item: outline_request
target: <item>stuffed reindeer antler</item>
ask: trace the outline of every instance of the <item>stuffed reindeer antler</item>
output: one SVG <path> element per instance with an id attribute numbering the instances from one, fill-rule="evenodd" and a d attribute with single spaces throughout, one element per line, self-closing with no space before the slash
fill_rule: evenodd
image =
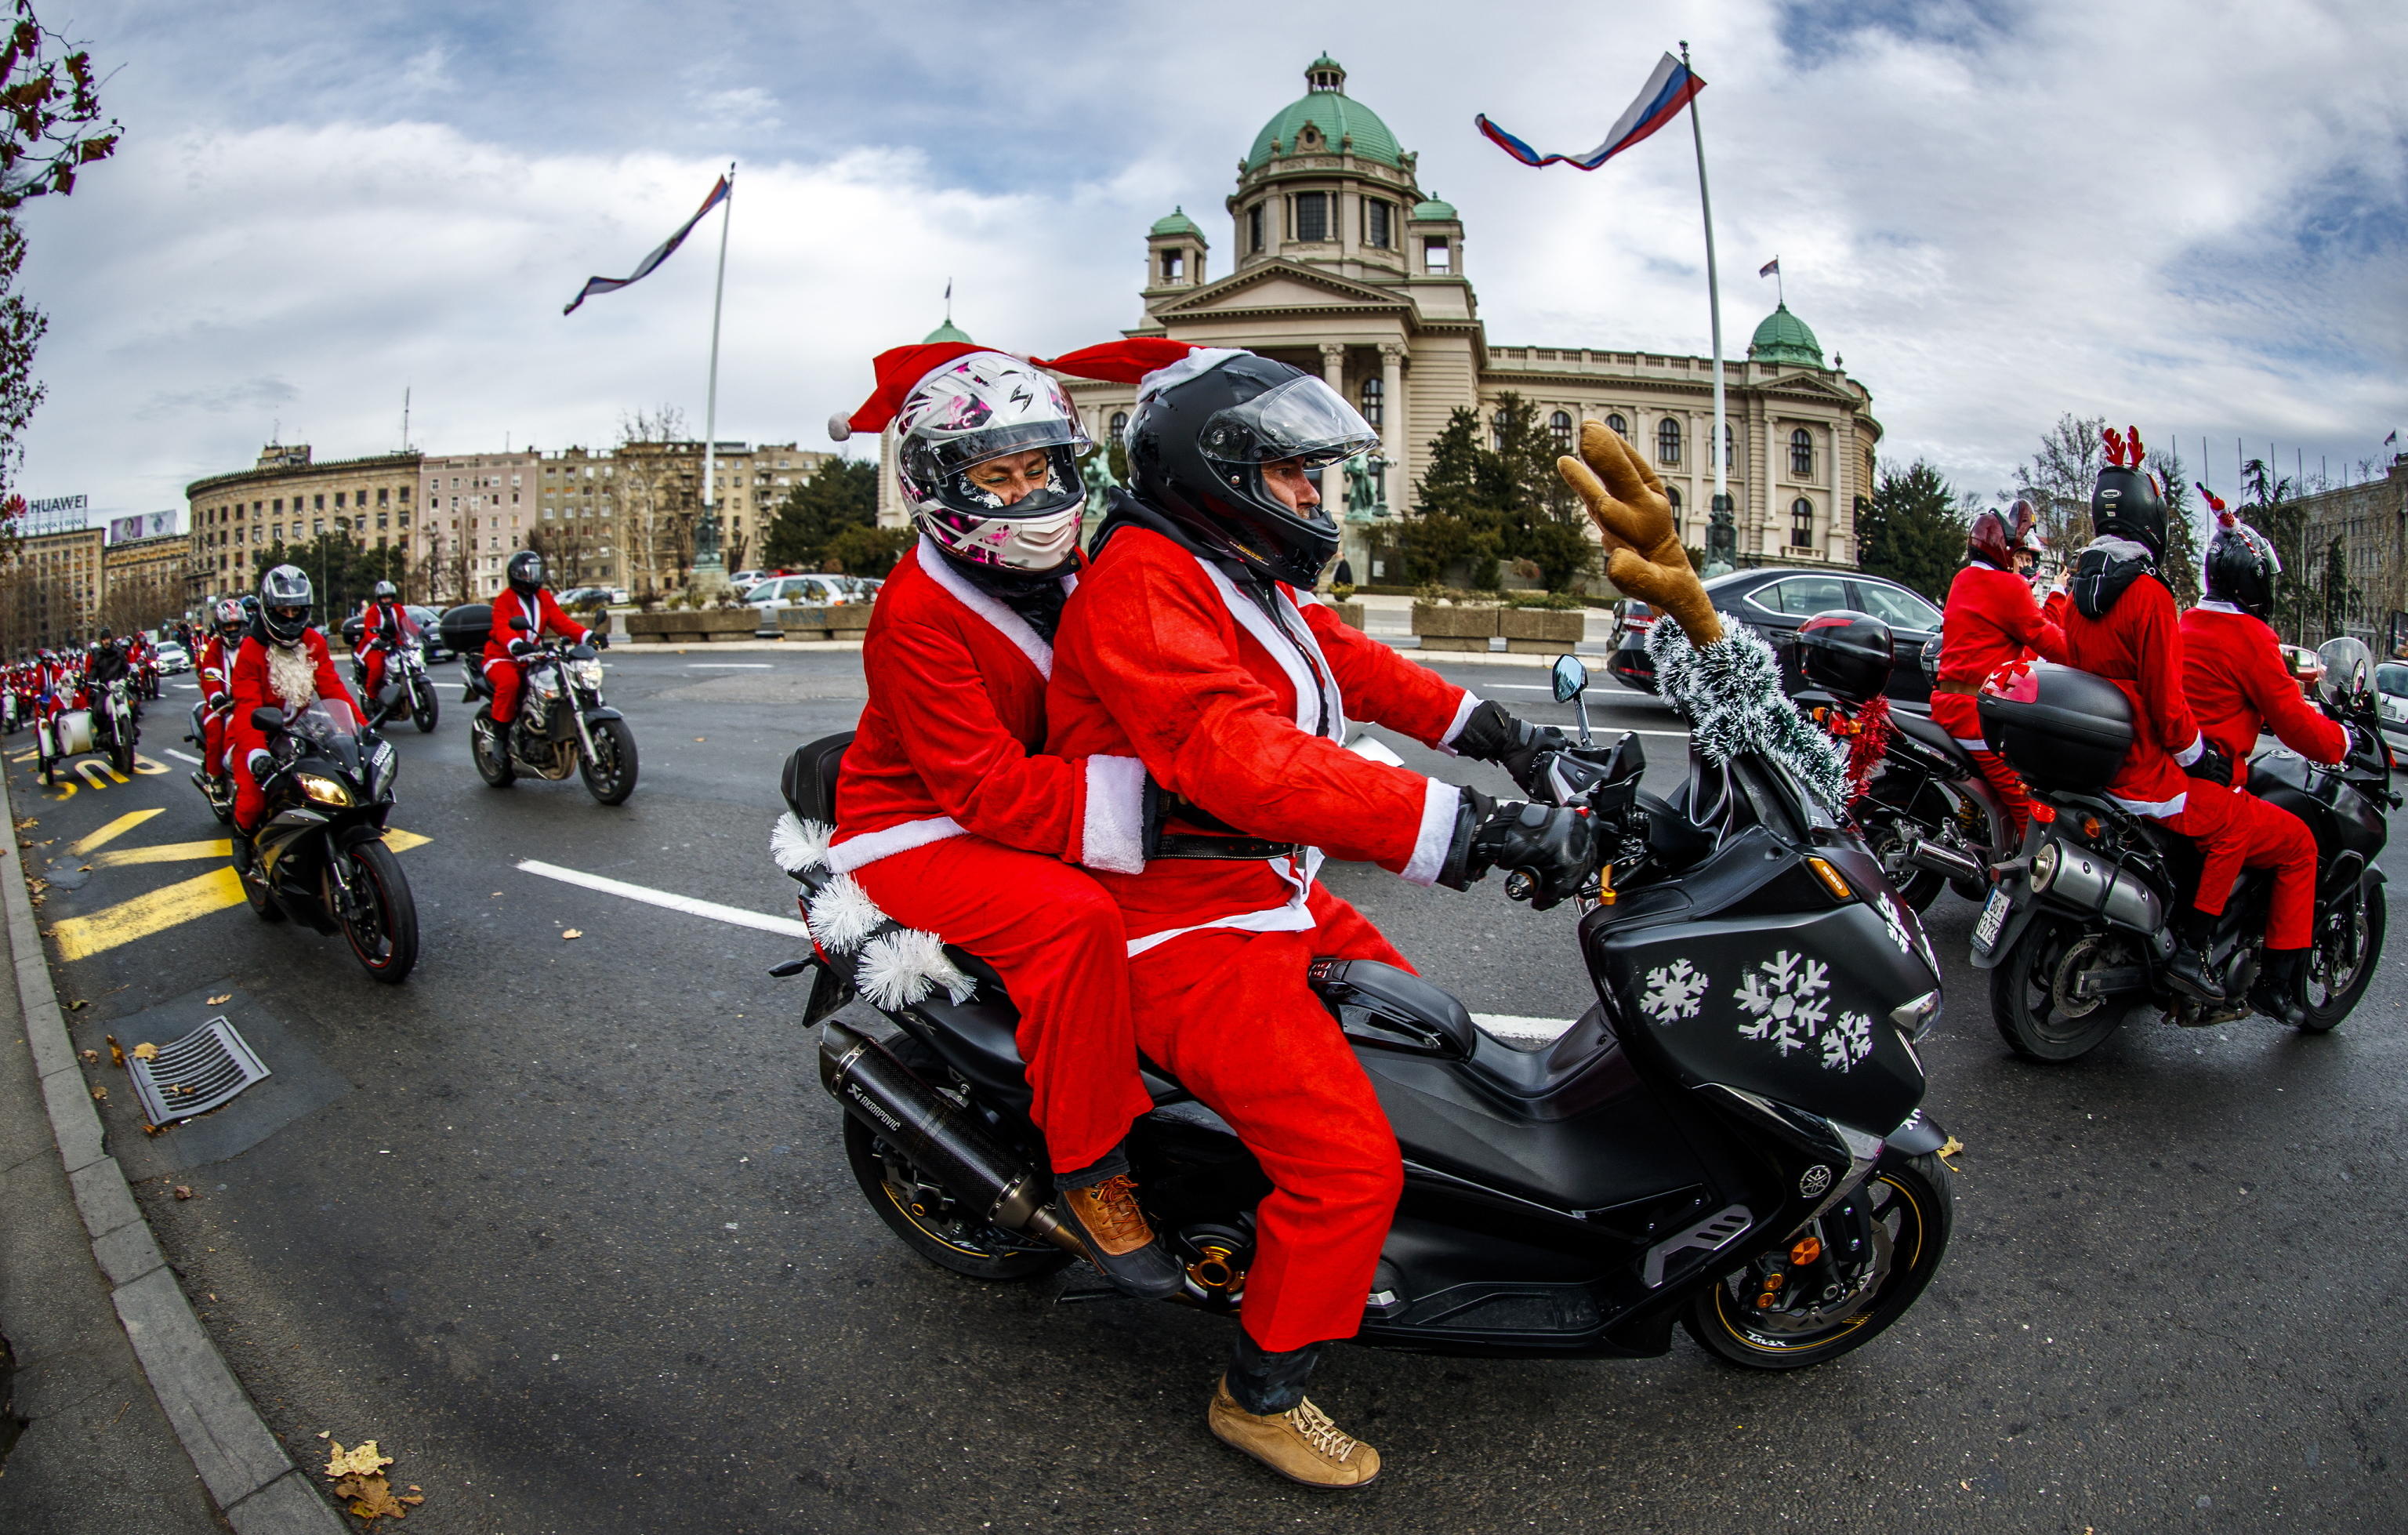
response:
<path id="1" fill-rule="evenodd" d="M 1565 483 L 1583 498 L 1609 552 L 1607 574 L 1615 586 L 1670 614 L 1693 646 L 1702 649 L 1723 639 L 1722 624 L 1688 561 L 1661 481 L 1614 432 L 1594 420 L 1582 423 L 1579 457 L 1560 456 L 1556 466 Z"/>

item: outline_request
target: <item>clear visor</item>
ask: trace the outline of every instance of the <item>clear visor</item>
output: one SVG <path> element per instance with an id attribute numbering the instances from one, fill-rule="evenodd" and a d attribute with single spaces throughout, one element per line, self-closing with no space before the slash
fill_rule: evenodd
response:
<path id="1" fill-rule="evenodd" d="M 1046 420 L 1022 422 L 955 433 L 922 437 L 914 445 L 935 479 L 952 475 L 991 460 L 1031 451 L 1066 447 L 1074 455 L 1093 447 L 1076 418 L 1057 417 Z"/>
<path id="2" fill-rule="evenodd" d="M 1306 468 L 1323 467 L 1377 446 L 1379 436 L 1360 414 L 1321 379 L 1308 376 L 1295 379 L 1249 400 L 1218 412 L 1207 423 L 1198 443 L 1205 457 L 1225 464 L 1263 464 L 1301 459 Z"/>

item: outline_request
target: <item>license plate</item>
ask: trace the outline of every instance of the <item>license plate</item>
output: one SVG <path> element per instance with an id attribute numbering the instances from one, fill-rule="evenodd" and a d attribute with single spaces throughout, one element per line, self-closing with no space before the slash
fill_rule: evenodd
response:
<path id="1" fill-rule="evenodd" d="M 2000 885 L 1990 892 L 1973 935 L 1975 945 L 1986 953 L 1994 947 L 2014 904 L 2009 890 Z"/>

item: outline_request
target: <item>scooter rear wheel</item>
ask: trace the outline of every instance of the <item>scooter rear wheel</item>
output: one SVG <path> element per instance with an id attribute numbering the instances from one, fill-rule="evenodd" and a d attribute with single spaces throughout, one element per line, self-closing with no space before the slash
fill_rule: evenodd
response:
<path id="1" fill-rule="evenodd" d="M 1825 1251 L 1804 1267 L 1837 1272 L 1833 1236 L 1861 1214 L 1872 1236 L 1871 1272 L 1857 1291 L 1832 1303 L 1828 1314 L 1798 1310 L 1758 1310 L 1753 1305 L 1770 1270 L 1768 1259 L 1759 1259 L 1698 1292 L 1683 1316 L 1684 1327 L 1700 1345 L 1728 1363 L 1759 1370 L 1790 1370 L 1823 1363 L 1870 1342 L 1909 1310 L 1928 1284 L 1943 1258 L 1953 1226 L 1953 1194 L 1949 1171 L 1936 1154 L 1928 1154 L 1876 1169 L 1863 1185 L 1813 1224 Z"/>

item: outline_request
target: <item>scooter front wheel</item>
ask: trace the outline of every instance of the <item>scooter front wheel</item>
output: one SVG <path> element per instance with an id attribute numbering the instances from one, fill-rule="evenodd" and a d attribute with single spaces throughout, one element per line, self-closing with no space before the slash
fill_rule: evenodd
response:
<path id="1" fill-rule="evenodd" d="M 1928 1284 L 1943 1257 L 1953 1226 L 1953 1194 L 1948 1169 L 1934 1153 L 1880 1167 L 1854 1192 L 1813 1223 L 1796 1243 L 1762 1256 L 1698 1292 L 1683 1317 L 1684 1327 L 1701 1346 L 1729 1363 L 1756 1370 L 1790 1370 L 1823 1363 L 1870 1342 L 1909 1310 Z"/>

